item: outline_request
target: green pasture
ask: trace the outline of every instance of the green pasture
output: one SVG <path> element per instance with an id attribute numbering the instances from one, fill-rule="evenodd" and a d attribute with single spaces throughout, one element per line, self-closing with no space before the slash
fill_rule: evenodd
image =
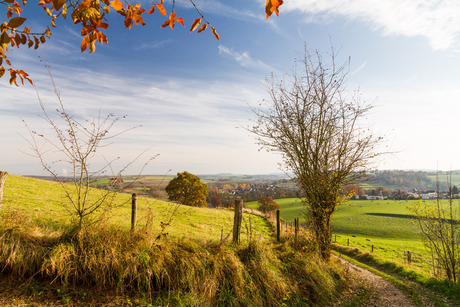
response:
<path id="1" fill-rule="evenodd" d="M 414 214 L 407 209 L 415 201 L 397 200 L 351 200 L 338 207 L 333 217 L 333 240 L 337 240 L 339 244 L 357 247 L 364 251 L 371 252 L 373 247 L 374 253 L 393 262 L 404 264 L 406 260 L 407 250 L 412 253 L 412 267 L 428 272 L 429 268 L 430 257 L 424 247 L 421 235 L 418 230 Z M 280 205 L 280 217 L 292 223 L 295 217 L 301 217 L 301 222 L 304 221 L 304 207 L 300 199 L 294 198 L 274 200 Z M 258 208 L 258 202 L 249 202 L 245 204 L 250 208 Z"/>
<path id="2" fill-rule="evenodd" d="M 452 185 L 456 185 L 458 188 L 460 185 L 460 173 L 454 173 L 450 175 L 449 176 L 448 172 L 444 172 L 441 174 L 437 175 L 435 174 L 431 175 L 427 175 L 427 177 L 431 179 L 434 183 L 438 178 L 439 183 L 443 185 L 445 184 L 451 179 L 451 181 Z M 448 178 L 450 177 L 451 175 L 451 178 Z"/>
<path id="3" fill-rule="evenodd" d="M 151 230 L 160 232 L 161 223 L 171 223 L 166 227 L 165 232 L 172 236 L 200 240 L 220 240 L 222 230 L 225 237 L 232 231 L 234 211 L 223 209 L 214 209 L 190 207 L 145 197 L 138 197 L 138 230 L 148 224 Z M 31 219 L 44 230 L 57 231 L 71 224 L 71 207 L 62 189 L 57 182 L 31 178 L 9 175 L 5 183 L 1 214 L 13 213 L 12 216 L 23 216 L 26 220 Z M 131 216 L 131 194 L 123 193 L 114 193 L 114 207 L 104 214 L 104 222 L 126 228 L 130 228 Z M 251 216 L 251 221 L 253 234 L 268 236 L 270 231 L 266 221 L 257 216 Z M 91 195 L 93 199 L 100 197 L 105 190 L 91 189 Z M 246 227 L 242 227 L 242 240 L 246 239 Z M 249 222 L 249 216 L 245 214 L 245 220 Z"/>

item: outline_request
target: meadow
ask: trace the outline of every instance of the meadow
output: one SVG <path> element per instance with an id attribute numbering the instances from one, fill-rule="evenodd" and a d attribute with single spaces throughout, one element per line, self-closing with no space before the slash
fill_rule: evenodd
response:
<path id="1" fill-rule="evenodd" d="M 109 301 L 115 305 L 158 306 L 328 306 L 344 291 L 351 288 L 347 273 L 338 261 L 324 262 L 314 250 L 308 236 L 301 236 L 297 242 L 283 233 L 283 242 L 274 242 L 272 234 L 272 223 L 260 216 L 245 214 L 240 244 L 232 243 L 233 210 L 188 207 L 144 197 L 138 199 L 138 225 L 135 231 L 130 231 L 131 194 L 115 193 L 112 208 L 98 212 L 103 219 L 80 230 L 71 224 L 71 211 L 59 183 L 10 175 L 5 183 L 3 203 L 0 213 L 0 288 L 0 306 L 27 305 L 45 306 L 54 305 L 103 305 Z M 91 197 L 99 197 L 104 190 L 91 189 Z M 221 241 L 221 234 L 230 235 L 227 241 Z M 161 225 L 166 226 L 162 234 Z"/>
<path id="2" fill-rule="evenodd" d="M 410 200 L 350 200 L 338 207 L 333 217 L 333 240 L 342 245 L 356 247 L 365 252 L 373 252 L 384 259 L 389 260 L 398 264 L 407 265 L 407 250 L 412 254 L 410 267 L 420 270 L 426 274 L 430 274 L 430 257 L 426 250 L 417 226 L 414 214 L 407 209 L 416 201 Z M 275 200 L 280 206 L 280 217 L 289 222 L 293 222 L 294 218 L 298 217 L 305 222 L 304 215 L 305 209 L 300 199 L 289 198 Z M 245 204 L 250 208 L 258 208 L 258 202 L 249 202 Z"/>
<path id="3" fill-rule="evenodd" d="M 232 231 L 234 211 L 226 209 L 220 209 L 212 210 L 205 208 L 190 207 L 146 197 L 138 197 L 138 227 L 143 227 L 148 223 L 152 231 L 161 232 L 161 223 L 171 223 L 170 227 L 165 227 L 165 232 L 174 237 L 185 237 L 195 240 L 219 240 L 223 231 L 225 237 Z M 70 226 L 72 217 L 72 209 L 66 197 L 58 183 L 46 180 L 10 175 L 5 183 L 2 212 L 12 212 L 18 216 L 22 214 L 50 231 L 58 231 Z M 104 222 L 125 229 L 130 229 L 131 217 L 131 193 L 116 193 L 112 210 L 104 215 Z M 270 234 L 270 228 L 262 217 L 251 216 L 251 222 L 254 234 L 267 238 Z M 92 196 L 96 198 L 102 195 L 105 190 L 91 189 Z M 247 235 L 245 226 L 242 230 L 242 240 L 246 240 Z M 245 220 L 249 222 L 249 215 L 245 213 Z"/>

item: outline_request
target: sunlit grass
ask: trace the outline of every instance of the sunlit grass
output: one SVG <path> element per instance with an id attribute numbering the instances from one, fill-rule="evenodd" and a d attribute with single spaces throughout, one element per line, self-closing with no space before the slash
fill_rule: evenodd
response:
<path id="1" fill-rule="evenodd" d="M 202 240 L 220 240 L 222 232 L 226 236 L 232 231 L 234 211 L 224 209 L 213 209 L 190 207 L 145 197 L 138 197 L 137 227 L 141 227 L 149 222 L 154 231 L 160 232 L 162 224 L 170 223 L 166 227 L 164 232 L 171 236 Z M 73 210 L 59 184 L 51 181 L 10 175 L 5 182 L 3 204 L 3 211 L 19 211 L 24 213 L 40 225 L 55 226 L 59 228 L 71 225 L 71 214 Z M 112 209 L 104 214 L 104 221 L 126 229 L 131 228 L 131 194 L 116 192 Z M 262 217 L 245 214 L 245 220 L 250 231 L 249 220 L 250 220 L 253 234 L 264 237 L 270 236 L 270 229 Z M 93 199 L 101 196 L 105 191 L 92 188 L 90 192 Z M 247 240 L 246 223 L 242 228 L 241 241 Z"/>

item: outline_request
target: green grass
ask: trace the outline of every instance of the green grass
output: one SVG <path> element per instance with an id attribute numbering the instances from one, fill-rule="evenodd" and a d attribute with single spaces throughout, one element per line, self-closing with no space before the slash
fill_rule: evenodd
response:
<path id="1" fill-rule="evenodd" d="M 71 227 L 65 203 L 65 196 L 57 183 L 48 181 L 10 175 L 6 181 L 3 207 L 0 213 L 0 285 L 7 296 L 0 295 L 0 306 L 7 302 L 21 302 L 25 305 L 100 305 L 112 299 L 104 294 L 110 291 L 119 298 L 115 301 L 120 305 L 198 306 L 329 306 L 348 285 L 347 274 L 341 266 L 334 262 L 324 262 L 312 248 L 313 244 L 304 235 L 296 242 L 284 232 L 281 243 L 275 243 L 270 237 L 270 226 L 266 219 L 256 216 L 250 217 L 254 235 L 250 242 L 246 240 L 244 224 L 241 245 L 220 242 L 221 228 L 227 234 L 233 226 L 233 210 L 180 207 L 170 226 L 165 229 L 170 235 L 157 237 L 161 222 L 166 222 L 177 206 L 173 203 L 139 197 L 139 225 L 135 233 L 129 230 L 131 196 L 127 194 L 116 194 L 115 203 L 120 206 L 106 213 L 103 221 L 79 231 Z M 97 197 L 100 190 L 90 190 Z M 245 220 L 249 223 L 249 215 L 245 214 Z M 10 278 L 6 283 L 4 273 Z"/>
<path id="2" fill-rule="evenodd" d="M 300 217 L 304 217 L 305 209 L 301 200 L 297 198 L 285 198 L 283 199 L 278 199 L 274 200 L 280 205 L 280 217 L 288 221 L 289 222 L 293 222 L 295 218 Z M 245 205 L 249 208 L 253 209 L 257 209 L 260 205 L 256 200 L 251 202 L 247 202 Z"/>
<path id="3" fill-rule="evenodd" d="M 374 253 L 402 265 L 406 264 L 406 252 L 410 251 L 412 255 L 412 267 L 426 272 L 430 271 L 430 258 L 423 244 L 421 235 L 418 231 L 414 214 L 407 209 L 415 201 L 381 200 L 351 200 L 337 208 L 333 218 L 333 240 L 336 239 L 339 244 L 357 247 L 364 251 L 371 251 L 374 245 Z M 274 200 L 280 205 L 280 216 L 290 222 L 300 215 L 302 223 L 305 208 L 300 200 L 295 198 Z M 251 208 L 258 208 L 258 202 L 248 202 L 247 206 Z"/>
<path id="4" fill-rule="evenodd" d="M 428 175 L 426 176 L 434 182 L 436 182 L 437 177 L 439 181 L 439 183 L 444 187 L 448 179 L 448 172 L 443 172 L 444 173 L 440 174 L 437 176 L 434 174 L 432 175 Z M 452 185 L 456 185 L 458 188 L 460 185 L 460 173 L 454 173 L 451 175 L 451 179 Z"/>
<path id="5" fill-rule="evenodd" d="M 138 197 L 138 226 L 141 227 L 149 223 L 153 226 L 153 231 L 161 231 L 161 222 L 166 223 L 172 218 L 171 224 L 165 230 L 170 236 L 179 237 L 185 237 L 196 240 L 220 240 L 222 229 L 225 236 L 232 231 L 234 211 L 225 209 L 214 209 L 179 206 L 175 203 L 167 202 L 145 197 Z M 26 215 L 39 224 L 58 229 L 70 225 L 71 215 L 68 210 L 72 210 L 61 188 L 57 182 L 31 178 L 9 175 L 4 186 L 3 211 L 15 211 Z M 106 222 L 128 230 L 131 222 L 131 194 L 123 193 L 116 193 L 114 203 L 117 207 L 111 210 L 110 214 L 105 215 Z M 251 221 L 253 233 L 267 238 L 270 234 L 270 228 L 262 217 L 251 216 Z M 99 197 L 104 191 L 96 189 L 91 189 L 92 197 Z M 243 224 L 241 240 L 245 241 L 247 236 L 246 229 Z M 245 219 L 249 224 L 249 216 L 245 213 Z"/>

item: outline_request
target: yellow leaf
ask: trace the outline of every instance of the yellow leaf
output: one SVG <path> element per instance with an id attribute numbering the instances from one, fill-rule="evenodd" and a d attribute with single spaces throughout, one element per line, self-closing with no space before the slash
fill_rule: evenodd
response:
<path id="1" fill-rule="evenodd" d="M 192 24 L 190 31 L 191 32 L 195 30 L 200 26 L 201 22 L 201 18 L 198 18 L 197 20 L 196 18 Z"/>

